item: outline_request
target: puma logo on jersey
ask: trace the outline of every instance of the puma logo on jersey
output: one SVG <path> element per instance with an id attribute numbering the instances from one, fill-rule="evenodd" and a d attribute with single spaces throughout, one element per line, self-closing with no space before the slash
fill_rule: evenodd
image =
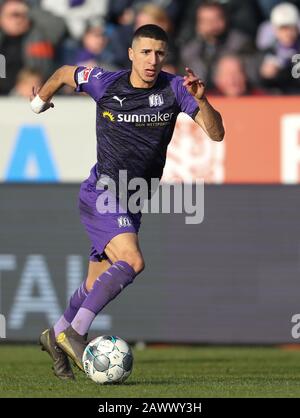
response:
<path id="1" fill-rule="evenodd" d="M 118 101 L 119 102 L 121 107 L 122 107 L 123 103 L 123 101 L 127 98 L 125 97 L 122 99 L 121 99 L 117 96 L 113 96 L 113 99 Z"/>
<path id="2" fill-rule="evenodd" d="M 100 75 L 101 76 L 103 72 L 101 71 L 100 70 L 97 74 L 93 75 L 94 78 L 99 79 L 100 79 Z"/>

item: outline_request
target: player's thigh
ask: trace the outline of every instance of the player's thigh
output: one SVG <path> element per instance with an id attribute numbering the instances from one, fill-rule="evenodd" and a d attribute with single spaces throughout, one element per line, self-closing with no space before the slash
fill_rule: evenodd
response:
<path id="1" fill-rule="evenodd" d="M 90 261 L 89 264 L 88 269 L 88 273 L 86 281 L 86 287 L 88 291 L 90 291 L 96 279 L 110 267 L 111 265 L 107 260 L 103 260 L 100 262 Z"/>
<path id="2" fill-rule="evenodd" d="M 111 241 L 107 244 L 105 248 L 105 252 L 109 259 L 114 263 L 119 260 L 126 261 L 134 269 L 136 273 L 140 273 L 144 268 L 144 261 L 142 253 L 139 245 L 138 238 L 137 234 L 129 232 L 131 233 L 126 233 L 120 234 L 111 239 Z"/>

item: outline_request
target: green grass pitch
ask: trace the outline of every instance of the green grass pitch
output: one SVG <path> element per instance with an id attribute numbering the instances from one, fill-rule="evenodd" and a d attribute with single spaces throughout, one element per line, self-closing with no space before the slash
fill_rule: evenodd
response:
<path id="1" fill-rule="evenodd" d="M 76 371 L 77 381 L 62 382 L 52 375 L 50 359 L 46 353 L 40 351 L 38 346 L 26 345 L 11 345 L 1 344 L 0 349 L 0 397 L 93 397 L 102 398 L 123 397 L 127 398 L 134 397 L 140 398 L 147 397 L 168 397 L 172 398 L 191 397 L 300 397 L 300 351 L 291 351 L 278 348 L 236 347 L 202 347 L 170 346 L 158 348 L 150 347 L 143 350 L 134 350 L 134 367 L 132 375 L 125 383 L 120 385 L 104 386 L 97 385 L 87 378 L 83 373 Z"/>

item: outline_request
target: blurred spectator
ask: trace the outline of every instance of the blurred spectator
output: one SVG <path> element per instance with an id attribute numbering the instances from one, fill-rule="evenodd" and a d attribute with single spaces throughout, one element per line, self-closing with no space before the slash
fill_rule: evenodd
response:
<path id="1" fill-rule="evenodd" d="M 105 33 L 104 24 L 97 20 L 97 21 L 89 23 L 82 40 L 82 48 L 78 50 L 75 59 L 75 65 L 94 66 L 100 66 L 108 69 L 107 66 L 110 65 L 110 70 L 112 70 L 111 64 L 113 59 L 112 53 L 106 48 L 108 41 L 108 39 Z"/>
<path id="2" fill-rule="evenodd" d="M 128 25 L 133 24 L 135 15 L 133 7 L 134 0 L 118 0 L 118 2 L 114 2 L 110 1 L 108 5 L 107 17 L 107 21 L 113 24 L 114 25 Z"/>
<path id="3" fill-rule="evenodd" d="M 271 47 L 275 40 L 275 32 L 271 23 L 270 20 L 264 22 L 260 24 L 257 31 L 256 42 L 256 46 L 258 50 L 263 50 L 268 48 Z"/>
<path id="4" fill-rule="evenodd" d="M 151 0 L 151 3 L 155 5 L 164 9 L 172 22 L 173 22 L 174 25 L 177 25 L 182 15 L 183 10 L 187 7 L 184 1 L 180 0 Z M 137 3 L 144 4 L 149 3 L 149 2 L 142 0 L 135 0 L 135 4 L 139 4 Z"/>
<path id="5" fill-rule="evenodd" d="M 174 43 L 174 38 L 171 36 L 173 28 L 172 22 L 164 9 L 154 4 L 147 3 L 145 4 L 138 5 L 135 10 L 135 18 L 133 24 L 125 25 L 121 25 L 112 33 L 110 41 L 111 49 L 114 56 L 114 60 L 113 63 L 120 68 L 127 68 L 131 66 L 128 56 L 128 49 L 131 45 L 131 42 L 134 31 L 141 26 L 147 24 L 155 24 L 163 28 L 169 35 L 170 44 L 169 45 L 169 63 L 176 62 L 176 49 Z"/>
<path id="6" fill-rule="evenodd" d="M 293 55 L 300 53 L 299 13 L 296 7 L 288 3 L 281 3 L 272 10 L 270 19 L 275 35 L 275 39 L 271 47 L 264 51 L 264 58 L 260 70 L 263 86 L 270 89 L 275 93 L 282 93 L 291 94 L 300 92 L 300 86 L 299 79 L 294 79 L 291 74 L 293 64 L 292 59 Z"/>
<path id="7" fill-rule="evenodd" d="M 228 28 L 228 19 L 224 7 L 220 4 L 216 2 L 211 2 L 205 1 L 197 8 L 196 23 L 196 37 L 181 48 L 181 61 L 183 67 L 188 66 L 192 68 L 196 74 L 200 76 L 207 85 L 208 89 L 212 87 L 211 76 L 212 69 L 221 53 L 230 53 L 241 54 L 252 53 L 254 49 L 251 39 L 246 35 L 237 30 Z"/>
<path id="8" fill-rule="evenodd" d="M 251 37 L 254 38 L 256 34 L 257 28 L 262 19 L 260 11 L 255 0 L 220 0 L 215 2 L 222 4 L 230 20 L 228 23 L 231 28 L 237 29 Z M 195 36 L 195 19 L 198 7 L 203 4 L 208 2 L 204 0 L 185 0 L 184 3 L 185 6 L 181 16 L 179 33 L 178 36 L 178 41 L 179 45 L 183 45 Z"/>
<path id="9" fill-rule="evenodd" d="M 245 66 L 242 60 L 239 56 L 235 55 L 228 55 L 230 54 L 221 56 L 217 62 L 213 72 L 213 76 L 214 88 L 210 93 L 216 95 L 220 95 L 228 97 L 239 97 L 249 95 L 261 95 L 264 93 L 262 91 L 254 88 L 251 84 L 245 68 Z"/>
<path id="10" fill-rule="evenodd" d="M 172 22 L 165 9 L 161 7 L 154 4 L 149 4 L 140 3 L 136 8 L 137 12 L 135 18 L 135 29 L 136 29 L 146 24 L 156 24 L 168 33 L 172 30 Z"/>
<path id="11" fill-rule="evenodd" d="M 29 98 L 32 94 L 32 88 L 35 88 L 35 90 L 41 86 L 43 81 L 42 75 L 39 71 L 32 69 L 28 68 L 24 68 L 18 73 L 15 86 L 13 90 L 11 90 L 10 94 L 16 96 L 24 97 L 25 98 Z"/>
<path id="12" fill-rule="evenodd" d="M 269 19 L 272 9 L 279 4 L 282 3 L 282 0 L 257 0 L 258 5 L 262 14 L 264 19 Z M 300 6 L 300 0 L 290 0 L 290 4 L 291 3 L 295 5 L 299 8 Z"/>
<path id="13" fill-rule="evenodd" d="M 276 37 L 275 34 L 275 30 L 270 20 L 271 13 L 271 9 L 267 18 L 268 20 L 264 21 L 258 28 L 256 39 L 256 45 L 259 50 L 263 50 L 268 48 L 271 47 L 274 42 Z M 287 2 L 283 3 L 282 0 L 280 0 L 277 2 L 273 1 L 275 6 L 275 3 L 282 4 L 288 4 L 290 9 L 294 8 L 296 14 L 300 6 L 300 0 L 291 2 Z M 299 23 L 299 29 L 300 27 L 300 21 Z M 270 4 L 272 3 L 271 1 Z M 295 3 L 297 4 L 292 4 Z"/>
<path id="14" fill-rule="evenodd" d="M 17 74 L 21 68 L 25 67 L 36 68 L 47 78 L 53 70 L 53 60 L 55 52 L 53 43 L 45 35 L 44 28 L 31 19 L 29 13 L 29 9 L 25 2 L 21 0 L 5 0 L 0 9 L 0 51 L 6 58 L 7 70 L 7 77 L 1 81 L 0 90 L 0 94 L 6 94 L 14 87 Z M 53 32 L 53 19 L 49 23 Z"/>
<path id="15" fill-rule="evenodd" d="M 157 24 L 168 32 L 170 40 L 170 53 L 163 70 L 174 73 L 182 71 L 185 66 L 189 66 L 204 80 L 209 91 L 230 97 L 248 94 L 261 94 L 253 87 L 258 85 L 271 93 L 288 94 L 300 94 L 300 79 L 293 79 L 291 75 L 292 56 L 300 53 L 300 21 L 299 14 L 300 0 L 291 0 L 287 3 L 281 3 L 282 0 L 171 0 L 119 0 L 114 2 L 106 0 L 0 0 L 0 52 L 5 55 L 8 69 L 6 79 L 1 79 L 0 94 L 6 94 L 13 89 L 12 94 L 27 95 L 26 78 L 31 83 L 48 77 L 59 64 L 70 64 L 91 66 L 98 65 L 110 70 L 130 67 L 127 50 L 130 46 L 133 33 L 139 26 L 149 23 Z M 259 27 L 256 40 L 259 54 L 254 53 L 253 42 L 258 23 L 266 16 L 272 8 L 271 17 Z M 176 51 L 180 44 L 180 61 Z M 67 26 L 71 37 L 62 37 L 67 33 Z M 20 68 L 25 68 L 16 78 Z M 252 34 L 252 39 L 247 34 Z"/>
<path id="16" fill-rule="evenodd" d="M 43 10 L 40 8 L 31 8 L 29 14 L 31 19 L 35 24 L 37 26 L 42 29 L 44 35 L 51 43 L 57 47 L 63 39 L 66 33 L 66 27 L 65 23 L 63 19 L 54 15 L 50 12 Z"/>
<path id="17" fill-rule="evenodd" d="M 74 39 L 79 40 L 81 39 L 86 29 L 87 23 L 93 18 L 97 16 L 100 18 L 105 18 L 107 13 L 108 0 L 41 0 L 41 7 L 57 16 L 63 18 L 70 34 Z"/>
<path id="18" fill-rule="evenodd" d="M 119 24 L 128 24 L 133 23 L 134 17 L 134 9 L 138 6 L 142 6 L 147 3 L 151 3 L 164 9 L 174 24 L 175 26 L 180 22 L 182 15 L 183 10 L 186 8 L 186 3 L 181 0 L 152 0 L 151 2 L 143 0 L 120 0 L 116 1 L 110 1 L 108 8 L 108 17 L 109 21 Z"/>

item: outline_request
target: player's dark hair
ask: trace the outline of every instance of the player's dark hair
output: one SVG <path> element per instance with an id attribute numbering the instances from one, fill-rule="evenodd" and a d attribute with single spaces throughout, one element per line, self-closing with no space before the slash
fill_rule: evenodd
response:
<path id="1" fill-rule="evenodd" d="M 148 24 L 140 27 L 136 30 L 133 36 L 133 40 L 143 37 L 163 41 L 167 43 L 168 43 L 168 37 L 166 32 L 160 27 L 156 25 L 152 24 Z"/>

